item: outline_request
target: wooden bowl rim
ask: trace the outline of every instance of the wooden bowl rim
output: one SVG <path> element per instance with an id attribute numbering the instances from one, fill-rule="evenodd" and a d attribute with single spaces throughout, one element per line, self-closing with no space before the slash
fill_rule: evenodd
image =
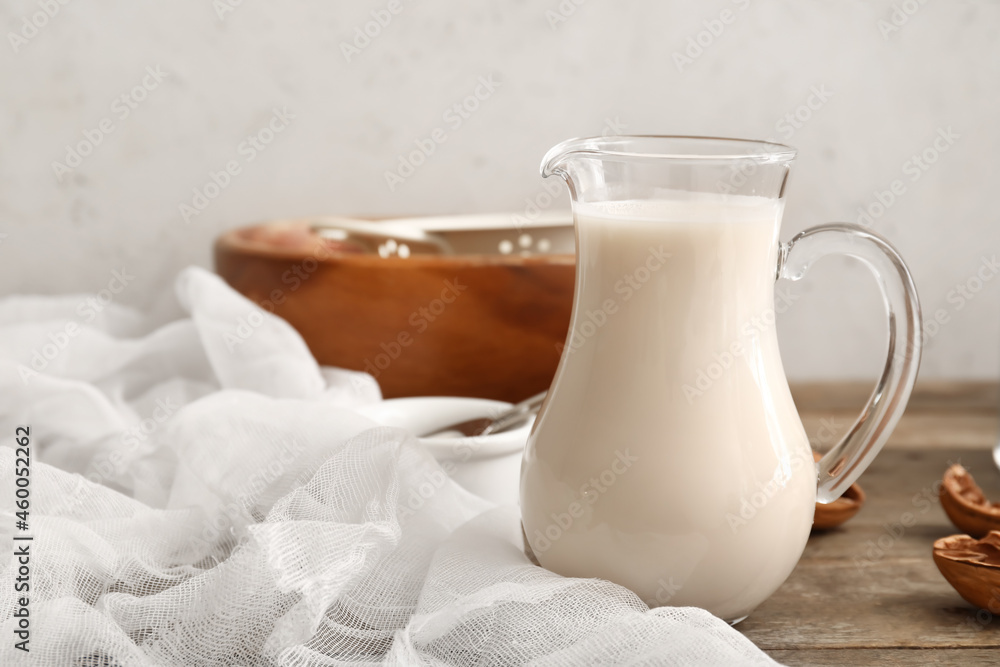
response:
<path id="1" fill-rule="evenodd" d="M 255 230 L 296 225 L 306 226 L 308 218 L 275 220 L 238 227 L 225 231 L 216 238 L 215 250 L 270 259 L 301 261 L 311 258 L 318 263 L 336 265 L 353 265 L 361 267 L 378 266 L 385 269 L 428 268 L 449 268 L 458 269 L 488 266 L 531 267 L 544 266 L 575 266 L 575 254 L 528 255 L 472 254 L 450 255 L 414 255 L 408 258 L 390 257 L 385 258 L 369 253 L 343 253 L 328 249 L 318 254 L 315 246 L 277 246 L 248 237 Z M 312 234 L 319 241 L 318 235 Z"/>

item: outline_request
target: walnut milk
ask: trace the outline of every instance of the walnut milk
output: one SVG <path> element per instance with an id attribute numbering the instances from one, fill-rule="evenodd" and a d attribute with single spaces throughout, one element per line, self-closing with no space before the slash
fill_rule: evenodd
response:
<path id="1" fill-rule="evenodd" d="M 569 140 L 551 150 L 542 164 L 542 176 L 559 175 L 570 185 L 577 235 L 577 279 L 571 327 L 551 389 L 528 440 L 521 471 L 522 524 L 527 547 L 541 565 L 565 576 L 605 578 L 629 588 L 650 605 L 699 606 L 732 623 L 744 618 L 783 583 L 799 559 L 811 528 L 815 503 L 835 500 L 868 466 L 899 419 L 915 381 L 920 355 L 920 310 L 912 280 L 897 252 L 879 235 L 854 225 L 832 224 L 811 228 L 782 245 L 778 239 L 786 185 L 795 150 L 774 143 L 687 137 L 618 137 Z M 864 412 L 842 440 L 816 465 L 785 379 L 775 330 L 775 279 L 800 279 L 813 262 L 830 253 L 858 257 L 873 270 L 883 291 L 889 319 L 888 362 Z"/>

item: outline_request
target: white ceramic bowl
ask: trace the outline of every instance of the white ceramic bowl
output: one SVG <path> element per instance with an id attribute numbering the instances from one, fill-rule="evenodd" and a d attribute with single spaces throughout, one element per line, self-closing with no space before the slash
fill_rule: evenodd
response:
<path id="1" fill-rule="evenodd" d="M 419 439 L 451 475 L 454 480 L 470 491 L 499 504 L 518 504 L 521 456 L 533 422 L 532 419 L 522 427 L 494 435 L 475 437 L 440 437 Z M 358 412 L 383 425 L 402 428 L 418 434 L 432 432 L 451 424 L 482 417 L 492 417 L 511 407 L 510 403 L 486 399 L 453 397 L 411 397 L 391 399 L 357 408 Z"/>

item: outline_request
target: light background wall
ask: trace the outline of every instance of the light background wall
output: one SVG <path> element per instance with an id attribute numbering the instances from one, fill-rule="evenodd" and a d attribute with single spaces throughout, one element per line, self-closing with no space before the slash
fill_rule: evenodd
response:
<path id="1" fill-rule="evenodd" d="M 327 2 L 246 0 L 222 13 L 223 1 L 73 0 L 7 0 L 0 13 L 0 205 L 0 294 L 97 291 L 123 266 L 137 278 L 119 298 L 125 303 L 148 304 L 184 264 L 209 265 L 212 238 L 227 228 L 268 218 L 322 213 L 407 214 L 520 211 L 542 191 L 537 167 L 544 150 L 566 137 L 601 133 L 611 123 L 626 132 L 772 137 L 801 149 L 789 193 L 783 237 L 827 220 L 852 221 L 898 178 L 907 188 L 875 223 L 911 264 L 927 315 L 942 311 L 949 321 L 927 338 L 923 377 L 996 378 L 1000 353 L 1000 278 L 988 282 L 971 300 L 960 302 L 955 293 L 998 251 L 1000 210 L 995 197 L 1000 167 L 1000 2 L 710 0 L 705 2 L 485 1 L 400 0 L 402 9 L 349 63 L 341 49 L 389 0 Z M 778 321 L 786 372 L 795 379 L 870 378 L 880 369 L 886 328 L 874 283 L 862 266 L 830 259 L 788 289 L 801 297 Z M 448 129 L 447 141 L 405 182 L 390 192 L 384 174 L 437 126 Z M 178 210 L 210 176 L 235 158 L 243 171 L 188 225 Z M 52 166 L 107 117 L 115 128 L 71 173 L 57 179 Z M 252 162 L 238 152 L 240 143 L 266 125 L 275 108 L 286 108 L 295 118 Z M 502 83 L 456 130 L 442 118 L 451 105 L 471 93 L 482 75 Z M 141 82 L 148 66 L 159 67 L 168 77 L 122 120 L 113 102 Z M 959 136 L 915 182 L 903 171 L 906 160 L 932 146 L 939 129 Z M 734 18 L 691 62 L 679 68 L 674 58 L 725 10 Z M 44 4 L 59 11 L 25 43 L 10 41 Z M 819 87 L 833 94 L 809 114 L 800 108 Z M 892 31 L 893 5 L 913 11 Z M 804 123 L 778 125 L 797 110 Z M 552 208 L 568 206 L 564 194 Z"/>

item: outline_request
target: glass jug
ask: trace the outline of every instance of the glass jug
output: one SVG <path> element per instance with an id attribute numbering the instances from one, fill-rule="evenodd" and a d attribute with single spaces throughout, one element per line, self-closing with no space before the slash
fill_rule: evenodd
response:
<path id="1" fill-rule="evenodd" d="M 543 160 L 542 176 L 560 175 L 570 188 L 577 236 L 576 290 L 571 324 L 556 375 L 527 444 L 521 468 L 521 519 L 528 550 L 543 567 L 567 576 L 604 578 L 629 588 L 650 605 L 699 606 L 732 623 L 743 619 L 787 578 L 802 553 L 811 528 L 815 504 L 834 501 L 858 478 L 886 441 L 904 409 L 916 378 L 920 355 L 920 309 L 912 278 L 896 250 L 878 233 L 852 224 L 826 224 L 801 232 L 785 245 L 777 240 L 793 149 L 775 143 L 702 137 L 620 136 L 573 139 L 554 147 Z M 782 369 L 775 329 L 774 285 L 777 278 L 799 280 L 815 261 L 831 253 L 853 256 L 872 268 L 884 297 L 889 321 L 888 357 L 882 374 L 861 416 L 842 440 L 816 464 Z"/>

